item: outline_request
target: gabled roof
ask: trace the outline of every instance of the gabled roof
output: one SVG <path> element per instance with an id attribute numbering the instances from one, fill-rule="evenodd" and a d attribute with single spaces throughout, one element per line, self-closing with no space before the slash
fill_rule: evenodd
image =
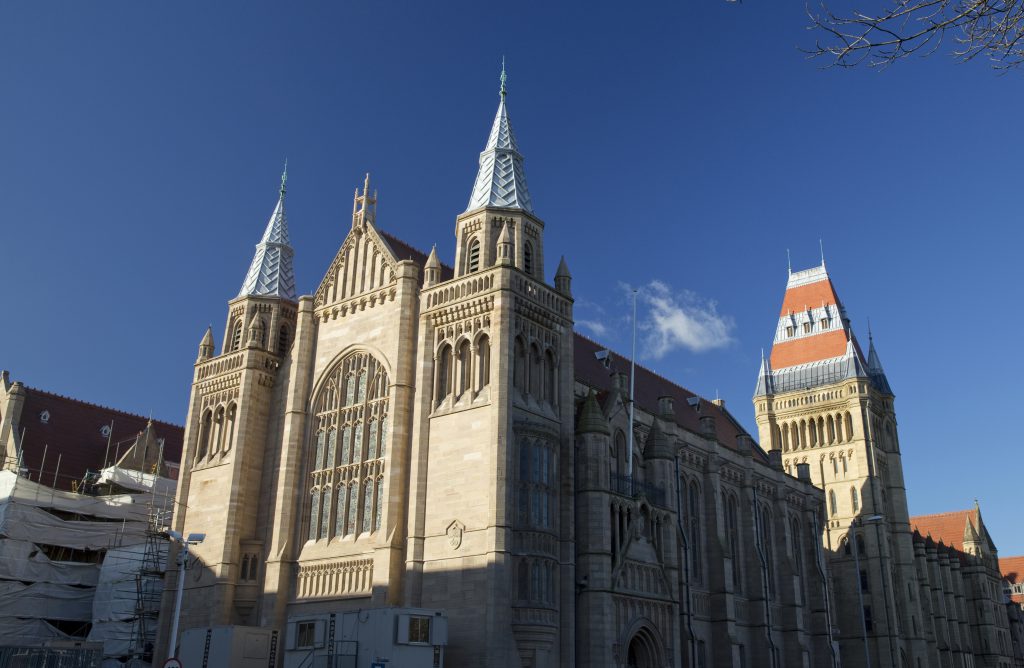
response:
<path id="1" fill-rule="evenodd" d="M 673 397 L 676 424 L 694 433 L 701 433 L 700 418 L 707 415 L 714 416 L 718 440 L 733 451 L 738 449 L 737 436 L 747 433 L 724 407 L 707 400 L 638 364 L 635 368 L 635 397 L 637 406 L 649 414 L 658 415 L 658 399 L 664 396 Z M 594 355 L 605 347 L 581 334 L 575 332 L 574 351 L 575 377 L 579 382 L 605 393 L 611 391 L 613 387 L 610 372 Z M 616 369 L 628 371 L 630 358 L 614 353 Z M 760 448 L 754 446 L 754 456 L 762 461 L 767 461 L 767 456 Z"/>
<path id="2" fill-rule="evenodd" d="M 916 531 L 922 537 L 931 537 L 935 542 L 939 542 L 960 552 L 964 552 L 963 546 L 965 534 L 971 530 L 980 533 L 980 512 L 976 509 L 910 517 L 909 521 L 912 531 Z"/>
<path id="3" fill-rule="evenodd" d="M 428 260 L 429 255 L 415 248 L 404 241 L 388 233 L 376 228 L 378 233 L 385 241 L 391 249 L 398 261 L 411 260 L 416 263 L 422 272 Z M 440 263 L 441 273 L 440 281 L 447 281 L 454 277 L 454 269 L 444 263 Z"/>
<path id="4" fill-rule="evenodd" d="M 24 429 L 23 458 L 22 466 L 29 470 L 35 480 L 60 489 L 70 489 L 73 481 L 81 481 L 87 470 L 98 471 L 104 467 L 104 455 L 108 455 L 106 465 L 113 465 L 136 441 L 138 435 L 146 430 L 148 418 L 97 405 L 36 389 L 25 387 L 26 397 L 18 426 L 19 432 Z M 166 462 L 180 463 L 184 432 L 183 427 L 160 421 L 152 420 L 152 438 L 164 440 L 163 457 Z M 112 424 L 109 453 L 107 453 L 108 438 L 102 431 Z M 41 466 L 44 470 L 41 482 L 38 477 Z M 46 454 L 45 466 L 43 460 L 44 449 Z M 56 466 L 60 457 L 59 472 Z M 55 473 L 58 480 L 54 486 Z"/>
<path id="5" fill-rule="evenodd" d="M 264 296 L 277 297 L 291 301 L 297 301 L 293 263 L 294 252 L 289 241 L 287 222 L 284 208 L 286 173 L 282 177 L 282 183 L 278 201 L 261 238 L 238 296 Z"/>
<path id="6" fill-rule="evenodd" d="M 523 158 L 519 151 L 512 129 L 506 106 L 505 72 L 503 67 L 501 78 L 500 102 L 485 149 L 480 153 L 478 174 L 473 187 L 466 211 L 488 206 L 520 209 L 533 214 L 531 198 L 528 191 L 523 164 Z"/>
<path id="7" fill-rule="evenodd" d="M 1004 580 L 1015 584 L 1024 583 L 1024 556 L 1013 556 L 1011 557 L 1000 557 L 998 560 L 999 564 L 999 568 Z"/>
<path id="8" fill-rule="evenodd" d="M 873 357 L 878 369 L 873 372 L 854 334 L 844 307 L 823 264 L 817 267 L 790 274 L 769 359 L 762 361 L 754 396 L 807 389 L 852 378 L 868 378 L 881 393 L 893 394 L 875 352 Z"/>

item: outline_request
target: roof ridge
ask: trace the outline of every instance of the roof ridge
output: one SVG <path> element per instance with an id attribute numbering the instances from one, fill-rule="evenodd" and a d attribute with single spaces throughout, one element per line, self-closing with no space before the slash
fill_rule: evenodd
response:
<path id="1" fill-rule="evenodd" d="M 949 516 L 963 514 L 968 514 L 974 511 L 971 509 L 963 509 L 961 510 L 948 511 L 937 513 L 911 516 L 909 519 L 912 520 L 920 518 L 930 517 Z"/>
<path id="2" fill-rule="evenodd" d="M 378 226 L 375 226 L 377 233 L 385 237 L 398 242 L 421 254 L 426 258 L 431 254 L 429 252 L 425 252 L 420 248 L 408 242 L 394 234 L 389 232 Z M 442 268 L 454 271 L 453 267 L 443 262 L 439 261 Z"/>
<path id="3" fill-rule="evenodd" d="M 712 400 L 707 399 L 702 395 L 680 385 L 674 381 L 649 368 L 627 356 L 622 354 L 600 342 L 590 338 L 574 330 L 574 334 L 596 345 L 598 345 L 621 358 L 627 360 L 634 361 L 638 369 L 641 369 L 651 374 L 673 386 L 691 395 L 705 400 L 711 403 Z"/>
<path id="4" fill-rule="evenodd" d="M 185 425 L 179 425 L 165 421 L 100 404 L 79 399 L 70 396 L 57 393 L 26 385 L 25 389 L 52 397 L 62 399 L 84 405 L 105 410 L 119 414 L 144 420 L 150 420 L 155 424 L 159 424 L 178 429 L 183 429 Z"/>

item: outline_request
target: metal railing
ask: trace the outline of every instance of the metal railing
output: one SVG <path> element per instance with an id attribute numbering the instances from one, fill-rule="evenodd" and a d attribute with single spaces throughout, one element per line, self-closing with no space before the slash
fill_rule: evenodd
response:
<path id="1" fill-rule="evenodd" d="M 102 659 L 102 647 L 80 647 L 66 648 L 42 647 L 0 646 L 0 668 L 100 668 Z"/>

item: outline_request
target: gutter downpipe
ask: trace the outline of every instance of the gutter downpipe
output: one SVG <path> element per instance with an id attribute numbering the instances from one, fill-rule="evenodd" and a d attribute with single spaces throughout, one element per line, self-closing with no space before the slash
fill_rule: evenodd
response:
<path id="1" fill-rule="evenodd" d="M 692 621 L 691 598 L 691 584 L 689 543 L 683 523 L 682 514 L 682 497 L 683 492 L 681 483 L 679 457 L 678 452 L 674 460 L 675 466 L 675 476 L 677 487 L 677 522 L 682 541 L 683 563 L 684 574 L 685 620 L 689 642 L 689 650 L 690 660 L 689 665 L 696 666 L 696 644 Z"/>
<path id="2" fill-rule="evenodd" d="M 771 662 L 772 668 L 778 668 L 778 652 L 772 636 L 771 625 L 770 591 L 769 580 L 770 575 L 765 554 L 759 519 L 758 498 L 755 484 L 752 488 L 753 502 L 753 517 L 756 540 L 755 544 L 761 565 L 762 575 L 762 592 L 764 599 L 765 621 L 765 631 L 771 654 Z"/>
<path id="3" fill-rule="evenodd" d="M 833 633 L 831 603 L 828 586 L 828 580 L 823 568 L 823 556 L 821 552 L 821 541 L 814 541 L 816 558 L 815 565 L 823 587 L 823 594 L 826 616 L 826 625 L 828 636 L 828 643 L 830 651 L 832 655 L 832 664 L 833 668 L 839 668 L 840 664 Z M 812 520 L 815 526 L 818 526 L 817 512 L 812 510 Z"/>

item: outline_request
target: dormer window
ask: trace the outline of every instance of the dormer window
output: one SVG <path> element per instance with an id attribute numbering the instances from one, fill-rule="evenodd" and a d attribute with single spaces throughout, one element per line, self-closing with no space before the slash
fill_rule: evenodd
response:
<path id="1" fill-rule="evenodd" d="M 805 322 L 803 325 L 803 333 L 807 334 L 811 333 L 812 329 L 812 325 L 811 322 Z"/>
<path id="2" fill-rule="evenodd" d="M 42 424 L 48 424 L 50 420 L 51 415 L 48 410 L 44 410 L 39 413 L 39 419 Z"/>
<path id="3" fill-rule="evenodd" d="M 829 322 L 827 318 L 822 318 L 820 321 L 820 326 L 822 330 L 824 330 L 828 329 L 828 324 Z"/>
<path id="4" fill-rule="evenodd" d="M 793 337 L 795 333 L 795 328 L 792 326 L 787 326 L 786 329 L 786 336 L 789 337 Z"/>

